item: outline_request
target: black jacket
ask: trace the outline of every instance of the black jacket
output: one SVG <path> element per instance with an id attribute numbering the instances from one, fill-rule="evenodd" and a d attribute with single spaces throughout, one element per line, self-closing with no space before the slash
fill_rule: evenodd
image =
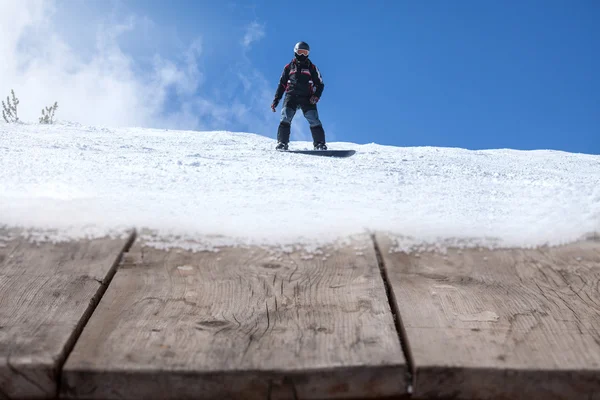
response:
<path id="1" fill-rule="evenodd" d="M 309 97 L 313 95 L 321 97 L 324 87 L 323 79 L 317 67 L 309 60 L 303 63 L 299 63 L 296 59 L 294 59 L 284 67 L 275 95 L 274 101 L 278 103 L 282 97 L 284 93 L 298 96 Z"/>

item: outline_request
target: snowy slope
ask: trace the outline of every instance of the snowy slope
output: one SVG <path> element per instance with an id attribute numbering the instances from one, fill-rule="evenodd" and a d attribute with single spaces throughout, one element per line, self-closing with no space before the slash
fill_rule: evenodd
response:
<path id="1" fill-rule="evenodd" d="M 273 152 L 275 140 L 254 134 L 223 132 L 200 132 L 130 129 L 104 129 L 73 124 L 41 125 L 11 125 L 0 123 L 0 224 L 46 229 L 58 229 L 62 235 L 98 234 L 128 227 L 157 229 L 161 234 L 179 234 L 209 243 L 255 243 L 270 244 L 321 241 L 373 230 L 387 231 L 407 237 L 407 243 L 438 243 L 449 240 L 470 240 L 488 245 L 529 246 L 567 242 L 600 230 L 600 156 L 548 151 L 489 150 L 485 151 L 430 147 L 402 148 L 371 144 L 329 143 L 330 148 L 354 148 L 358 154 L 348 159 L 332 159 Z M 310 147 L 309 142 L 293 142 L 292 147 Z"/>

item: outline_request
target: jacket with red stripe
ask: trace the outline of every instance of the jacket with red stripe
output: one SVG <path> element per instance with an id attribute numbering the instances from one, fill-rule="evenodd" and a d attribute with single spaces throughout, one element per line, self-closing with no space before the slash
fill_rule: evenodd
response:
<path id="1" fill-rule="evenodd" d="M 279 102 L 284 93 L 292 95 L 309 97 L 313 95 L 321 97 L 324 87 L 324 83 L 318 67 L 309 60 L 303 63 L 299 63 L 296 59 L 294 59 L 285 66 L 281 75 L 278 87 L 275 94 L 275 101 Z"/>

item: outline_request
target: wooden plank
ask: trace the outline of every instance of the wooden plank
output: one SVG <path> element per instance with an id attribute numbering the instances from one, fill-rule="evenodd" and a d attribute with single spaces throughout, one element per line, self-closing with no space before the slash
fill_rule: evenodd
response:
<path id="1" fill-rule="evenodd" d="M 34 399 L 53 398 L 57 395 L 59 369 L 83 324 L 93 309 L 94 302 L 98 301 L 102 281 L 110 277 L 111 272 L 127 242 L 127 239 L 110 239 L 86 240 L 53 244 L 49 242 L 36 244 L 18 235 L 19 231 L 0 229 L 0 399 Z"/>
<path id="2" fill-rule="evenodd" d="M 163 250 L 148 246 L 139 239 L 128 254 L 66 363 L 63 373 L 63 397 L 93 399 L 323 399 L 400 395 L 405 392 L 405 363 L 371 240 L 366 236 L 320 249 L 315 255 L 305 251 L 275 253 L 273 249 L 224 247 L 217 252 L 205 251 Z"/>
<path id="3" fill-rule="evenodd" d="M 439 252 L 407 253 L 394 250 L 397 244 L 395 237 L 379 234 L 375 239 L 382 256 L 412 355 L 408 358 L 416 366 L 415 398 L 498 399 L 600 399 L 600 242 L 589 240 L 559 247 L 532 249 L 508 249 L 487 251 L 480 248 L 467 250 L 449 249 L 446 254 Z"/>

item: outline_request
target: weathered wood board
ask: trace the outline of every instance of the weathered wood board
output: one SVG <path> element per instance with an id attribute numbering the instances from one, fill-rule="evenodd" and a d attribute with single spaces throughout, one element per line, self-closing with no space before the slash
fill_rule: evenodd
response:
<path id="1" fill-rule="evenodd" d="M 5 229 L 0 229 L 0 399 L 18 399 L 53 398 L 57 395 L 59 370 L 66 357 L 66 353 L 76 338 L 77 334 L 93 309 L 94 302 L 97 302 L 103 280 L 109 277 L 127 243 L 127 239 L 103 239 L 72 242 L 36 244 Z"/>
<path id="2" fill-rule="evenodd" d="M 326 399 L 358 397 L 369 398 L 385 395 L 402 395 L 405 391 L 406 366 L 370 237 L 366 236 L 338 246 L 331 246 L 314 255 L 301 251 L 277 254 L 260 248 L 222 247 L 218 252 L 156 249 L 138 239 L 128 254 L 66 363 L 63 373 L 62 395 L 66 398 L 97 399 Z"/>
<path id="3" fill-rule="evenodd" d="M 592 240 L 559 247 L 519 250 L 449 249 L 446 254 L 431 252 L 418 253 L 390 252 L 395 246 L 393 237 L 379 234 L 376 241 L 381 252 L 412 355 L 408 356 L 416 368 L 415 398 L 558 400 L 563 399 L 600 399 L 600 242 Z"/>

